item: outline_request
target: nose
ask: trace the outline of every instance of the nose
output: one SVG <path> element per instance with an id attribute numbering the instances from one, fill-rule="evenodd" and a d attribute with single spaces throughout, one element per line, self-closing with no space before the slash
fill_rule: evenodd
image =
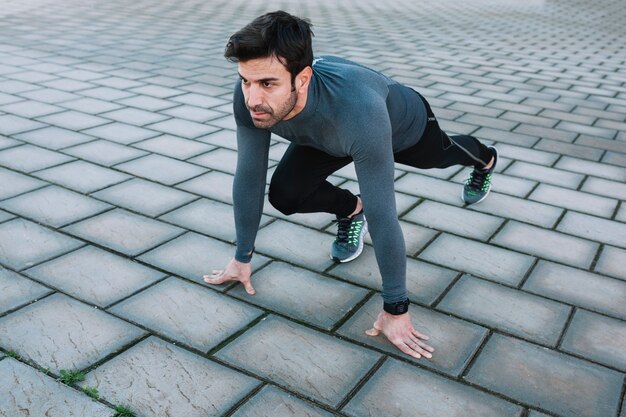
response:
<path id="1" fill-rule="evenodd" d="M 262 96 L 262 91 L 263 90 L 253 85 L 249 87 L 248 94 L 248 107 L 253 108 L 263 103 Z"/>

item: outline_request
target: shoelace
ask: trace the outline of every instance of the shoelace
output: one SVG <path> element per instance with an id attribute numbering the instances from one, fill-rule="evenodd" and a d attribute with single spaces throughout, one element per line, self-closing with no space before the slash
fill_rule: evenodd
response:
<path id="1" fill-rule="evenodd" d="M 349 244 L 356 245 L 358 242 L 358 238 L 362 225 L 363 221 L 354 221 L 349 218 L 340 218 L 334 221 L 338 223 L 337 242 L 340 244 Z"/>
<path id="2" fill-rule="evenodd" d="M 491 173 L 487 170 L 474 170 L 470 175 L 470 177 L 466 183 L 470 189 L 475 190 L 486 191 L 490 184 Z"/>

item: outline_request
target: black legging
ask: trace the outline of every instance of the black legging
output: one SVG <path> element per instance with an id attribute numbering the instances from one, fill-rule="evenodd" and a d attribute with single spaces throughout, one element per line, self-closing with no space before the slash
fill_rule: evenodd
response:
<path id="1" fill-rule="evenodd" d="M 269 192 L 269 201 L 277 210 L 287 215 L 297 213 L 326 212 L 342 217 L 346 217 L 355 211 L 358 199 L 350 191 L 339 188 L 325 180 L 328 176 L 352 162 L 352 157 L 336 157 L 310 147 L 292 144 L 288 148 L 272 176 Z M 446 168 L 454 165 L 473 166 L 481 168 L 488 164 L 493 155 L 491 151 L 474 137 L 467 135 L 459 135 L 450 137 L 442 131 L 427 101 L 420 95 L 426 107 L 428 120 L 424 133 L 418 142 L 410 148 L 394 154 L 394 160 L 399 163 L 422 169 L 439 168 Z"/>

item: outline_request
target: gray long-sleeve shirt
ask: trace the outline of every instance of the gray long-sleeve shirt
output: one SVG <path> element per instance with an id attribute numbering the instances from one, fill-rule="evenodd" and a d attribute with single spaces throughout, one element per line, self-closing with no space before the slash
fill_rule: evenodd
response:
<path id="1" fill-rule="evenodd" d="M 383 299 L 391 303 L 404 300 L 406 296 L 406 263 L 404 238 L 397 218 L 394 190 L 394 153 L 416 144 L 425 129 L 427 119 L 425 106 L 415 91 L 394 81 L 380 73 L 355 63 L 336 57 L 324 56 L 315 60 L 306 104 L 303 110 L 290 120 L 281 121 L 269 129 L 256 128 L 246 107 L 240 83 L 234 89 L 234 113 L 237 125 L 238 158 L 233 190 L 237 243 L 235 258 L 243 263 L 250 261 L 262 212 L 271 132 L 296 144 L 309 146 L 338 157 L 349 156 L 353 158 L 358 179 L 363 205 L 383 282 Z"/>

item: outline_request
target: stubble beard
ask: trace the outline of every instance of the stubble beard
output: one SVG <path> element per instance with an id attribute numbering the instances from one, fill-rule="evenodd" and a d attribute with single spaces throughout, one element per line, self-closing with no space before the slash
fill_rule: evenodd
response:
<path id="1" fill-rule="evenodd" d="M 248 107 L 249 111 L 254 112 L 262 112 L 271 116 L 268 119 L 264 120 L 257 120 L 252 118 L 253 123 L 256 128 L 265 129 L 269 129 L 282 120 L 294 109 L 297 101 L 297 92 L 293 91 L 290 95 L 289 99 L 283 103 L 275 110 L 268 105 L 259 105 L 252 108 Z"/>

